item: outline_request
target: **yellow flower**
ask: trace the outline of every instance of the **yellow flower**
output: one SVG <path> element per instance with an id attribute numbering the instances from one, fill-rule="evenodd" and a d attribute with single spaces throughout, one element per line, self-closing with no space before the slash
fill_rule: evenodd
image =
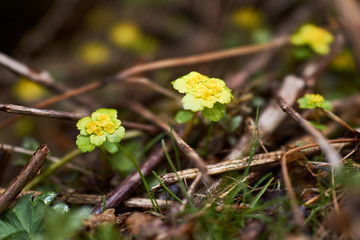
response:
<path id="1" fill-rule="evenodd" d="M 92 113 L 91 117 L 85 117 L 79 120 L 76 125 L 79 130 L 80 130 L 80 134 L 78 135 L 76 143 L 82 152 L 90 151 L 94 150 L 95 146 L 99 146 L 103 145 L 108 146 L 114 143 L 117 143 L 121 141 L 121 139 L 125 137 L 125 129 L 121 125 L 121 121 L 117 117 L 117 111 L 114 109 L 107 109 L 103 108 L 99 109 Z"/>
<path id="2" fill-rule="evenodd" d="M 322 109 L 330 110 L 331 108 L 332 107 L 330 102 L 325 100 L 323 96 L 319 94 L 307 94 L 302 98 L 301 98 L 296 101 L 300 104 L 300 108 L 305 109 L 324 108 Z"/>
<path id="3" fill-rule="evenodd" d="M 214 78 L 210 78 L 197 72 L 190 72 L 190 73 L 172 82 L 174 88 L 181 93 L 186 93 L 182 100 L 184 109 L 194 111 L 192 112 L 201 111 L 205 108 L 213 108 L 215 103 L 225 104 L 230 102 L 232 97 L 231 90 L 226 86 L 224 81 L 220 79 Z"/>
<path id="4" fill-rule="evenodd" d="M 297 45 L 309 45 L 316 53 L 324 55 L 328 53 L 330 49 L 329 46 L 333 41 L 334 38 L 332 34 L 326 30 L 316 26 L 312 24 L 304 24 L 296 33 L 291 36 L 290 41 L 292 44 Z"/>
<path id="5" fill-rule="evenodd" d="M 232 19 L 235 24 L 240 27 L 246 29 L 253 30 L 251 29 L 256 29 L 260 27 L 262 20 L 261 12 L 254 8 L 250 7 L 246 7 L 244 8 L 240 8 L 234 11 L 232 15 Z"/>
<path id="6" fill-rule="evenodd" d="M 38 84 L 33 82 L 26 78 L 22 77 L 20 77 L 15 85 L 14 84 L 13 91 L 14 95 L 20 100 L 33 102 L 38 100 L 45 96 L 47 92 L 45 88 Z"/>
<path id="7" fill-rule="evenodd" d="M 131 22 L 124 22 L 122 23 L 118 23 L 113 26 L 110 30 L 109 36 L 110 38 L 113 42 L 121 47 L 128 47 L 130 46 L 141 38 L 142 34 L 140 30 L 136 24 Z"/>
<path id="8" fill-rule="evenodd" d="M 343 50 L 343 51 L 333 58 L 333 59 L 330 64 L 332 68 L 338 71 L 345 72 L 350 72 L 355 70 L 355 62 L 353 57 L 351 53 L 347 50 Z"/>
<path id="9" fill-rule="evenodd" d="M 109 54 L 109 49 L 104 45 L 98 42 L 89 42 L 81 47 L 79 54 L 80 58 L 86 63 L 91 65 L 95 65 L 100 64 L 106 62 L 109 58 L 110 52 Z"/>

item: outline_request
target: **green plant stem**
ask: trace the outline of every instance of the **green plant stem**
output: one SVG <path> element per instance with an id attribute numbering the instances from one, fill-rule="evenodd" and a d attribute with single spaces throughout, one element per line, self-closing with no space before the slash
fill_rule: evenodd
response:
<path id="1" fill-rule="evenodd" d="M 36 186 L 37 185 L 56 170 L 67 163 L 75 157 L 81 154 L 81 151 L 78 149 L 76 149 L 70 152 L 60 159 L 60 161 L 53 164 L 46 169 L 41 174 L 36 177 L 25 186 L 24 191 L 29 190 Z"/>
<path id="2" fill-rule="evenodd" d="M 211 121 L 210 124 L 209 128 L 208 129 L 206 137 L 206 141 L 204 151 L 204 155 L 205 157 L 208 153 L 208 149 L 210 140 L 210 135 L 211 137 L 212 132 L 215 122 Z"/>
<path id="3" fill-rule="evenodd" d="M 183 138 L 184 141 L 186 141 L 193 127 L 195 119 L 196 119 L 197 113 L 198 112 L 193 112 L 193 115 L 191 119 L 188 123 L 182 138 Z"/>
<path id="4" fill-rule="evenodd" d="M 179 154 L 174 138 L 171 124 L 170 127 L 170 135 L 172 143 L 172 146 L 174 151 L 176 163 L 178 170 L 181 170 L 181 164 Z"/>
<path id="5" fill-rule="evenodd" d="M 194 208 L 194 205 L 192 200 L 188 194 L 187 193 L 185 185 L 183 181 L 180 177 L 177 172 L 177 170 L 174 165 L 172 161 L 166 148 L 166 146 L 164 140 L 162 140 L 162 146 L 167 160 L 169 164 L 171 169 L 176 175 L 177 176 L 180 188 L 183 195 L 188 201 L 190 207 L 193 208 Z"/>
<path id="6" fill-rule="evenodd" d="M 320 124 L 319 111 L 320 110 L 316 108 L 315 111 L 315 120 L 317 124 Z"/>
<path id="7" fill-rule="evenodd" d="M 183 201 L 179 198 L 172 192 L 171 191 L 162 181 L 158 175 L 157 175 L 155 171 L 152 171 L 155 177 L 163 188 L 170 194 L 173 198 L 181 203 Z"/>
<path id="8" fill-rule="evenodd" d="M 149 186 L 143 174 L 142 173 L 138 164 L 131 154 L 123 147 L 119 144 L 119 148 L 131 161 L 134 165 L 138 172 L 145 187 L 151 201 L 154 211 L 157 212 L 157 207 L 161 213 L 161 210 L 153 196 L 150 191 L 150 190 Z"/>

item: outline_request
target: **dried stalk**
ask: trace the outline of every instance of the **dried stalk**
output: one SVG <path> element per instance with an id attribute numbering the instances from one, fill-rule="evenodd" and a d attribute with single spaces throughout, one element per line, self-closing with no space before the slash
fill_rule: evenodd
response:
<path id="1" fill-rule="evenodd" d="M 63 100 L 80 95 L 86 92 L 103 87 L 111 82 L 125 79 L 136 74 L 148 71 L 165 68 L 185 65 L 189 65 L 229 58 L 242 55 L 268 50 L 275 47 L 279 47 L 287 43 L 288 39 L 283 37 L 279 37 L 268 43 L 254 45 L 244 46 L 237 48 L 217 51 L 209 53 L 194 55 L 186 57 L 172 58 L 141 64 L 124 70 L 112 77 L 107 78 L 101 81 L 96 81 L 67 91 L 60 95 L 52 97 L 34 105 L 35 108 L 43 108 Z M 0 124 L 0 129 L 2 129 L 16 121 L 19 117 L 14 117 Z"/>
<path id="2" fill-rule="evenodd" d="M 329 144 L 327 139 L 323 136 L 321 132 L 319 131 L 314 127 L 305 119 L 283 100 L 283 99 L 279 98 L 278 100 L 280 106 L 283 110 L 285 112 L 298 122 L 308 133 L 314 137 L 319 144 L 320 147 L 324 152 L 328 161 L 336 168 L 338 168 L 340 163 L 341 158 L 338 152 L 336 152 L 334 148 Z"/>
<path id="3" fill-rule="evenodd" d="M 245 157 L 238 159 L 225 161 L 218 163 L 214 164 L 210 164 L 206 166 L 208 174 L 211 176 L 221 174 L 226 172 L 238 170 L 242 170 L 248 167 L 248 162 L 251 157 Z M 177 176 L 178 175 L 180 179 L 184 179 L 188 180 L 196 178 L 199 172 L 198 168 L 193 168 L 189 169 L 183 170 L 176 173 L 167 173 L 160 176 L 160 178 L 165 185 L 170 185 L 175 183 L 179 180 Z M 252 161 L 250 165 L 251 167 L 260 165 L 264 165 L 278 162 L 281 158 L 281 156 L 286 152 L 282 151 L 277 151 L 275 152 L 271 152 L 267 154 L 260 154 L 254 155 Z M 161 188 L 160 184 L 155 186 L 150 190 L 154 191 Z"/>
<path id="4" fill-rule="evenodd" d="M 96 204 L 102 200 L 102 196 L 93 194 L 85 194 L 73 193 L 69 194 L 65 193 L 58 193 L 54 201 L 61 201 L 69 204 L 92 205 Z M 144 198 L 131 198 L 123 202 L 123 206 L 127 208 L 132 208 L 151 209 L 153 208 L 150 199 Z M 158 206 L 162 209 L 166 209 L 166 208 L 175 204 L 175 202 L 170 200 L 165 200 L 157 199 Z M 17 198 L 28 194 L 33 194 L 34 197 L 36 197 L 43 193 L 38 191 L 22 191 Z M 6 189 L 0 187 L 0 194 L 4 193 Z"/>
<path id="5" fill-rule="evenodd" d="M 179 148 L 194 164 L 200 171 L 202 174 L 202 179 L 206 182 L 211 182 L 211 179 L 208 177 L 206 165 L 204 161 L 200 156 L 200 155 L 193 150 L 179 135 L 178 133 L 173 130 L 170 129 L 169 125 L 164 122 L 159 118 L 139 103 L 135 102 L 130 103 L 132 107 L 133 108 L 130 109 L 136 112 L 140 115 L 152 122 L 159 127 L 165 131 L 168 136 L 172 135 L 174 139 L 176 144 Z"/>
<path id="6" fill-rule="evenodd" d="M 286 162 L 290 162 L 295 160 L 299 160 L 299 157 L 304 156 L 308 156 L 312 155 L 315 151 L 307 151 L 301 152 L 301 155 L 296 155 L 292 153 L 305 149 L 317 147 L 319 146 L 318 142 L 313 144 L 309 144 L 295 149 L 297 150 L 290 153 L 281 150 L 273 152 L 258 154 L 254 155 L 251 163 L 250 167 L 265 165 L 271 165 L 271 166 L 280 164 L 280 161 L 285 153 L 289 153 L 286 156 L 287 158 Z M 206 166 L 210 176 L 217 175 L 231 171 L 242 170 L 248 167 L 249 157 L 244 157 L 239 159 L 229 160 L 214 164 L 210 164 Z M 190 180 L 195 178 L 199 172 L 196 168 L 181 170 L 176 173 L 167 173 L 160 176 L 160 178 L 165 185 L 170 185 L 178 182 L 178 178 L 177 175 L 179 175 L 180 179 Z M 332 144 L 345 143 L 349 143 L 360 142 L 360 139 L 341 139 L 329 140 L 328 143 Z M 155 186 L 150 190 L 155 191 L 161 188 L 160 184 Z"/>
<path id="7" fill-rule="evenodd" d="M 129 194 L 131 194 L 141 182 L 141 179 L 139 173 L 135 171 L 130 175 L 117 187 L 109 193 L 106 197 L 106 208 L 115 208 L 127 198 L 129 197 Z M 141 172 L 145 177 L 159 164 L 160 164 L 163 159 L 164 155 L 164 151 L 162 147 L 159 147 L 153 152 L 140 168 Z M 97 205 L 92 209 L 92 214 L 98 214 L 102 213 L 103 208 L 102 201 L 98 201 Z M 167 151 L 171 151 L 172 147 L 168 147 Z M 167 146 L 171 146 L 168 141 Z"/>
<path id="8" fill-rule="evenodd" d="M 18 105 L 10 104 L 0 104 L 0 111 L 5 111 L 3 112 L 25 115 L 29 115 L 34 116 L 52 118 L 65 120 L 76 121 L 88 115 L 82 114 L 72 113 L 60 111 L 44 109 L 31 108 Z M 128 121 L 122 121 L 122 125 L 125 127 L 129 128 L 133 128 L 146 131 L 153 133 L 157 131 L 156 127 L 150 125 L 139 123 Z"/>
<path id="9" fill-rule="evenodd" d="M 11 182 L 6 190 L 0 197 L 0 214 L 5 210 L 21 191 L 26 184 L 38 173 L 44 163 L 49 152 L 49 150 L 45 144 L 40 146 L 34 154 L 30 161 L 22 170 L 15 179 Z"/>

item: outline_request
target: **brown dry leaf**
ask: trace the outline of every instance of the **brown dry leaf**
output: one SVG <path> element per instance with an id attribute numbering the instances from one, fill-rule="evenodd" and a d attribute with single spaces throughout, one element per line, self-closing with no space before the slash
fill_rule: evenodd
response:
<path id="1" fill-rule="evenodd" d="M 140 237 L 151 238 L 157 236 L 166 232 L 166 227 L 163 222 L 158 218 L 143 213 L 135 212 L 131 215 L 131 216 L 126 219 L 126 225 L 128 226 L 129 230 L 131 233 Z"/>
<path id="2" fill-rule="evenodd" d="M 84 224 L 85 226 L 91 228 L 89 229 L 94 229 L 97 225 L 101 224 L 110 223 L 114 223 L 116 222 L 115 209 L 111 208 L 109 209 L 108 209 L 104 212 L 100 214 L 96 214 L 90 215 L 86 220 L 85 218 Z"/>

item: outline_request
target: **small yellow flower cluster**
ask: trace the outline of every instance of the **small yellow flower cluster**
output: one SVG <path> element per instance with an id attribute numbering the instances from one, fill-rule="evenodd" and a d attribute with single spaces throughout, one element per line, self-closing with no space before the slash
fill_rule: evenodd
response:
<path id="1" fill-rule="evenodd" d="M 299 30 L 299 31 L 292 35 L 290 39 L 290 42 L 295 45 L 309 45 L 316 53 L 324 55 L 328 53 L 330 49 L 329 46 L 333 41 L 334 38 L 332 34 L 326 30 L 316 26 L 312 24 L 304 24 Z"/>
<path id="2" fill-rule="evenodd" d="M 127 47 L 129 46 L 136 41 L 141 37 L 141 32 L 137 25 L 131 22 L 122 22 L 114 25 L 111 29 L 109 35 L 110 39 L 116 44 L 117 44 L 122 47 Z"/>
<path id="3" fill-rule="evenodd" d="M 214 78 L 210 78 L 197 72 L 190 72 L 190 73 L 172 82 L 173 86 L 177 90 L 181 93 L 186 93 L 182 101 L 184 105 L 184 109 L 190 110 L 194 112 L 203 110 L 205 108 L 212 108 L 216 102 L 223 104 L 229 103 L 232 97 L 231 90 L 226 86 L 224 81 L 220 79 Z"/>
<path id="4" fill-rule="evenodd" d="M 232 19 L 235 24 L 240 27 L 245 29 L 252 30 L 256 29 L 260 27 L 262 22 L 262 16 L 260 11 L 254 8 L 250 7 L 243 7 L 245 8 L 240 8 L 234 11 L 232 15 Z"/>
<path id="5" fill-rule="evenodd" d="M 114 123 L 112 123 L 108 114 L 102 114 L 97 117 L 97 121 L 89 121 L 86 125 L 86 130 L 88 134 L 90 134 L 94 133 L 97 135 L 103 135 L 103 131 L 106 132 L 110 133 L 108 134 L 113 134 L 115 130 L 114 129 Z"/>
<path id="6" fill-rule="evenodd" d="M 301 98 L 296 101 L 300 104 L 300 108 L 305 109 L 309 109 L 320 108 L 328 110 L 332 109 L 331 108 L 331 104 L 330 102 L 325 100 L 323 96 L 319 94 L 307 94 L 302 98 Z"/>
<path id="7" fill-rule="evenodd" d="M 325 100 L 323 96 L 319 94 L 310 94 L 309 101 L 309 103 L 315 104 L 324 102 Z"/>
<path id="8" fill-rule="evenodd" d="M 14 84 L 13 90 L 13 94 L 19 99 L 25 102 L 33 102 L 38 100 L 44 97 L 47 93 L 46 89 L 40 85 L 26 78 L 22 77 L 20 77 L 15 85 Z"/>
<path id="9" fill-rule="evenodd" d="M 351 72 L 355 70 L 356 69 L 355 65 L 355 61 L 353 56 L 350 52 L 349 50 L 343 50 L 343 51 L 333 58 L 330 64 L 330 65 L 333 69 L 338 71 L 341 72 Z"/>
<path id="10" fill-rule="evenodd" d="M 98 109 L 89 117 L 85 117 L 79 120 L 76 127 L 80 130 L 80 134 L 78 135 L 76 144 L 77 144 L 80 150 L 84 152 L 88 151 L 92 151 L 96 146 L 100 146 L 104 144 L 107 146 L 111 145 L 113 143 L 118 143 L 121 139 L 125 137 L 125 129 L 121 125 L 121 121 L 117 119 L 117 111 L 114 109 Z"/>
<path id="11" fill-rule="evenodd" d="M 109 58 L 110 53 L 108 48 L 104 44 L 97 42 L 90 42 L 86 44 L 80 49 L 79 56 L 84 62 L 90 65 L 96 65 L 101 64 L 107 61 Z"/>
<path id="12" fill-rule="evenodd" d="M 109 37 L 112 42 L 122 49 L 126 49 L 130 51 L 135 53 L 146 54 L 151 54 L 155 53 L 158 47 L 158 44 L 156 39 L 144 33 L 141 29 L 136 23 L 128 21 L 123 22 L 118 22 L 112 26 L 109 32 Z"/>

